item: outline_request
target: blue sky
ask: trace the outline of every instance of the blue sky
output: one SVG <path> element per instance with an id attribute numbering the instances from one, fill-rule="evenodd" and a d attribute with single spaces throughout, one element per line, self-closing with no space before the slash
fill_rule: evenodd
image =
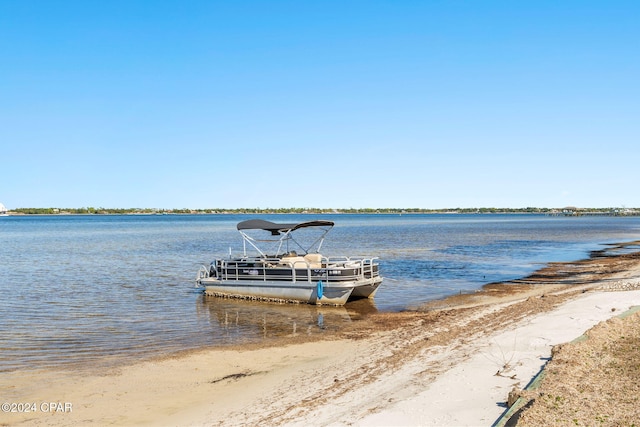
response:
<path id="1" fill-rule="evenodd" d="M 640 207 L 639 174 L 640 147 L 640 2 L 592 1 L 49 1 L 0 0 L 0 201 L 8 207 L 146 207 L 169 208 L 313 207 L 332 208 L 402 207 L 406 208 L 616 206 Z"/>

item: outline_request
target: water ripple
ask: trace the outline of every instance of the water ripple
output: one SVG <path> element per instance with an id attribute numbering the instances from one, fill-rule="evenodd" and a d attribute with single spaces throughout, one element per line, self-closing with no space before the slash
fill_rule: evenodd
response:
<path id="1" fill-rule="evenodd" d="M 0 338 L 0 371 L 40 367 L 90 368 L 203 347 L 236 344 L 287 335 L 327 333 L 378 310 L 400 310 L 464 290 L 473 290 L 488 282 L 522 277 L 547 262 L 579 259 L 606 243 L 640 239 L 640 218 L 554 218 L 538 216 L 418 215 L 323 215 L 337 223 L 323 247 L 326 255 L 379 255 L 384 282 L 374 301 L 362 301 L 335 308 L 257 303 L 205 297 L 193 288 L 197 267 L 229 252 L 241 252 L 242 246 L 234 224 L 249 217 L 234 215 L 200 215 L 196 216 L 100 216 L 0 217 L 0 324 L 4 330 Z M 307 221 L 309 216 L 268 216 L 275 222 Z"/>

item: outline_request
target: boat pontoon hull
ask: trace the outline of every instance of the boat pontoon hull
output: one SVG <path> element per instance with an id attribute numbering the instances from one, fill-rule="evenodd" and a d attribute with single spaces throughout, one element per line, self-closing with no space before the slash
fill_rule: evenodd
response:
<path id="1" fill-rule="evenodd" d="M 349 299 L 375 298 L 374 297 L 379 287 L 382 283 L 382 278 L 377 278 L 370 283 L 364 283 L 354 287 L 353 291 Z"/>
<path id="2" fill-rule="evenodd" d="M 344 305 L 352 294 L 353 286 L 322 286 L 320 293 L 318 284 L 305 282 L 301 283 L 292 283 L 281 281 L 263 281 L 229 280 L 222 281 L 215 279 L 202 279 L 200 283 L 205 289 L 205 294 L 209 295 L 283 302 L 294 302 L 314 304 L 339 305 Z"/>

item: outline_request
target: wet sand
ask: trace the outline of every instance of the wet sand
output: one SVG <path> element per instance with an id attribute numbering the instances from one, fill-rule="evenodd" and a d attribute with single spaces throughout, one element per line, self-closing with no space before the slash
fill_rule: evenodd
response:
<path id="1" fill-rule="evenodd" d="M 599 322 L 640 303 L 640 254 L 633 253 L 616 256 L 597 254 L 591 259 L 572 263 L 555 263 L 524 279 L 509 283 L 486 285 L 481 291 L 432 302 L 413 312 L 371 314 L 365 322 L 356 322 L 330 338 L 293 334 L 274 343 L 195 352 L 92 373 L 34 370 L 0 374 L 1 401 L 15 405 L 16 412 L 0 412 L 0 425 L 50 425 L 54 426 L 101 425 L 490 425 L 505 411 L 508 394 L 513 387 L 523 388 L 547 361 L 555 344 L 571 341 Z"/>

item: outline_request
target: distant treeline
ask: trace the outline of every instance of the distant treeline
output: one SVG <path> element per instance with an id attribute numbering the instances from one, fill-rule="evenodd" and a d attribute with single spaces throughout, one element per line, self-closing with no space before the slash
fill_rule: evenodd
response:
<path id="1" fill-rule="evenodd" d="M 346 209 L 324 208 L 245 208 L 187 209 L 121 208 L 83 207 L 81 208 L 18 208 L 11 211 L 12 213 L 28 215 L 61 215 L 65 214 L 88 215 L 129 214 L 333 214 L 337 213 L 350 214 L 440 214 L 444 213 L 477 214 L 507 213 L 518 214 L 548 214 L 571 215 L 640 215 L 640 209 L 634 208 L 577 208 L 573 207 L 561 208 L 538 208 L 534 207 L 518 208 L 461 208 L 439 209 L 409 208 L 350 208 Z"/>

